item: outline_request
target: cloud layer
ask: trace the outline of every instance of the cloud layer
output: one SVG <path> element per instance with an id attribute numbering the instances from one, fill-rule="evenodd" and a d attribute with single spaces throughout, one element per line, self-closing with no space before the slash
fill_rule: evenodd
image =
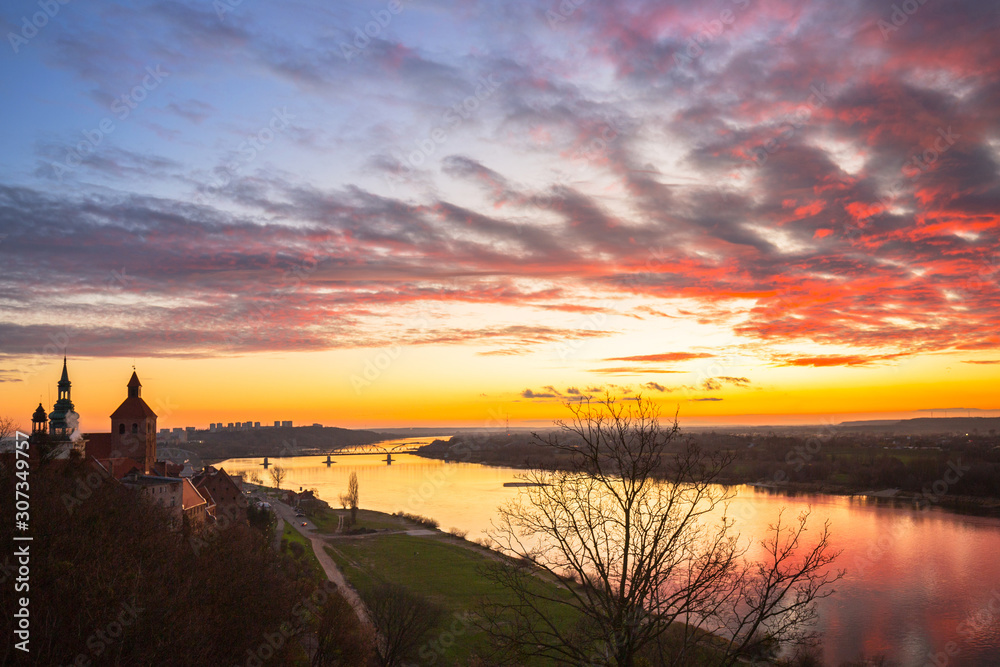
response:
<path id="1" fill-rule="evenodd" d="M 483 355 L 518 355 L 548 344 L 616 335 L 602 316 L 616 312 L 655 327 L 676 317 L 728 329 L 782 366 L 867 366 L 918 353 L 992 349 L 1000 345 L 1000 45 L 995 2 L 926 3 L 900 23 L 891 3 L 734 0 L 715 7 L 696 3 L 585 3 L 567 14 L 556 4 L 407 7 L 373 29 L 368 6 L 301 5 L 293 12 L 244 4 L 220 16 L 205 3 L 103 4 L 92 17 L 50 26 L 2 66 L 7 74 L 38 77 L 39 92 L 19 100 L 3 137 L 13 146 L 0 180 L 0 248 L 6 269 L 0 281 L 0 346 L 6 355 L 28 355 L 62 331 L 79 354 L 97 356 L 201 356 L 394 344 L 476 345 Z M 605 376 L 671 372 L 674 364 L 712 355 L 676 350 L 657 354 L 625 354 L 588 369 Z M 824 354 L 777 352 L 780 346 L 803 343 L 838 349 Z M 142 73 L 157 65 L 170 74 L 152 88 Z M 703 382 L 740 388 L 750 380 L 721 375 Z M 48 93 L 72 80 L 54 112 Z M 681 299 L 693 305 L 685 312 L 655 305 Z M 469 321 L 451 318 L 456 309 L 487 314 Z M 524 398 L 557 396 L 541 388 Z"/>

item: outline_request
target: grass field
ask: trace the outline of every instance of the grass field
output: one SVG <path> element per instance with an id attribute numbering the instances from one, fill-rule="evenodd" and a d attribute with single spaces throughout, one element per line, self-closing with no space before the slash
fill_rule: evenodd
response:
<path id="1" fill-rule="evenodd" d="M 351 528 L 362 528 L 370 530 L 380 530 L 392 531 L 407 530 L 418 526 L 402 518 L 374 511 L 359 509 L 357 513 L 357 524 Z M 305 511 L 308 518 L 315 524 L 317 531 L 325 535 L 331 535 L 335 534 L 339 524 L 339 516 L 344 516 L 346 521 L 350 514 L 349 510 L 320 508 L 311 508 Z"/>
<path id="2" fill-rule="evenodd" d="M 289 545 L 294 544 L 298 544 L 302 546 L 304 552 L 302 557 L 309 565 L 317 577 L 321 580 L 325 580 L 326 576 L 312 548 L 312 543 L 303 536 L 288 522 L 284 522 L 284 530 L 282 534 L 282 542 L 287 541 Z"/>
<path id="3" fill-rule="evenodd" d="M 335 546 L 326 548 L 352 585 L 361 590 L 379 580 L 400 584 L 434 601 L 446 610 L 446 617 L 438 633 L 432 633 L 428 649 L 439 654 L 441 661 L 434 664 L 466 664 L 471 652 L 485 642 L 482 634 L 469 624 L 467 614 L 475 614 L 483 597 L 489 595 L 502 601 L 506 593 L 484 576 L 481 569 L 492 560 L 477 548 L 464 545 L 453 538 L 442 536 L 429 537 L 394 534 L 337 540 Z M 570 623 L 574 615 L 568 607 L 553 604 L 551 617 Z M 539 581 L 538 587 L 549 587 L 549 593 L 557 593 L 555 585 Z M 561 591 L 568 598 L 570 593 Z"/>

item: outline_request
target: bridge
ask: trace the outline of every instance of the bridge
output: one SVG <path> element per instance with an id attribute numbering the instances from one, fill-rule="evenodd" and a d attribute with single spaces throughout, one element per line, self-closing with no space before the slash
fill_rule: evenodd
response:
<path id="1" fill-rule="evenodd" d="M 414 442 L 403 442 L 388 447 L 380 443 L 372 443 L 323 452 L 313 452 L 305 455 L 326 455 L 325 463 L 328 467 L 334 463 L 333 457 L 380 454 L 386 454 L 385 462 L 391 466 L 393 454 L 399 454 L 413 452 L 422 444 Z M 276 465 L 269 461 L 269 457 L 265 456 L 261 465 L 266 470 L 269 466 Z"/>
<path id="2" fill-rule="evenodd" d="M 381 454 L 397 454 L 411 452 L 415 451 L 421 444 L 419 443 L 408 442 L 404 443 L 399 443 L 389 447 L 384 446 L 382 443 L 372 443 L 363 445 L 359 445 L 336 450 L 330 450 L 329 455 L 339 456 Z"/>

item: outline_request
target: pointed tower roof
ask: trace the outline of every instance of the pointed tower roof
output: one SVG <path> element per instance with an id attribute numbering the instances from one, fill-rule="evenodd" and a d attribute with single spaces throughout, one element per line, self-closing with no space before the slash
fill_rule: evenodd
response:
<path id="1" fill-rule="evenodd" d="M 41 402 L 40 402 L 33 415 L 32 420 L 34 422 L 47 422 L 48 420 L 47 414 Z"/>
<path id="2" fill-rule="evenodd" d="M 50 426 L 54 434 L 61 434 L 66 433 L 70 428 L 67 422 L 68 416 L 75 411 L 74 405 L 71 399 L 71 383 L 68 376 L 67 360 L 64 355 L 64 363 L 61 376 L 58 385 L 58 393 L 59 397 L 55 403 L 52 411 L 49 415 Z"/>
<path id="3" fill-rule="evenodd" d="M 155 419 L 156 415 L 140 396 L 141 383 L 135 371 L 133 373 L 127 385 L 127 397 L 123 403 L 112 413 L 111 418 L 116 419 L 137 418 L 150 417 Z"/>

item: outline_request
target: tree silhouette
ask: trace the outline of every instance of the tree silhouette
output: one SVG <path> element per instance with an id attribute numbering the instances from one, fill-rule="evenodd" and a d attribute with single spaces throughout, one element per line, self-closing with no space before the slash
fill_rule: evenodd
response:
<path id="1" fill-rule="evenodd" d="M 416 658 L 417 651 L 424 643 L 428 635 L 439 623 L 443 615 L 443 610 L 428 599 L 413 592 L 400 584 L 381 583 L 360 591 L 378 635 L 376 642 L 376 651 L 381 667 L 394 667 Z"/>
<path id="2" fill-rule="evenodd" d="M 279 489 L 287 474 L 286 469 L 276 465 L 269 468 L 269 474 L 274 485 L 275 489 Z"/>
<path id="3" fill-rule="evenodd" d="M 640 397 L 619 402 L 609 396 L 602 402 L 571 405 L 574 421 L 562 425 L 564 438 L 552 436 L 542 442 L 572 455 L 571 471 L 531 471 L 521 476 L 530 485 L 501 509 L 491 537 L 510 558 L 492 567 L 489 574 L 509 595 L 486 603 L 483 626 L 498 646 L 522 660 L 535 656 L 564 664 L 602 664 L 631 667 L 639 656 L 658 665 L 683 665 L 696 652 L 711 652 L 711 664 L 731 665 L 743 657 L 767 654 L 780 642 L 803 643 L 815 637 L 809 627 L 815 616 L 815 600 L 833 593 L 829 586 L 844 574 L 828 569 L 835 558 L 826 524 L 812 545 L 804 545 L 808 512 L 789 525 L 779 516 L 759 545 L 760 560 L 749 561 L 750 541 L 741 541 L 725 508 L 733 493 L 714 483 L 731 455 L 706 454 L 694 445 L 681 443 L 676 419 L 670 428 L 660 428 L 657 407 Z M 539 574 L 563 583 L 570 596 L 546 594 L 536 585 Z M 561 626 L 552 610 L 559 605 L 572 607 L 581 621 Z"/>
<path id="4" fill-rule="evenodd" d="M 350 521 L 352 525 L 356 523 L 357 513 L 359 502 L 359 490 L 356 472 L 352 472 L 349 477 L 347 493 L 340 496 L 342 506 L 350 509 L 351 515 Z"/>

